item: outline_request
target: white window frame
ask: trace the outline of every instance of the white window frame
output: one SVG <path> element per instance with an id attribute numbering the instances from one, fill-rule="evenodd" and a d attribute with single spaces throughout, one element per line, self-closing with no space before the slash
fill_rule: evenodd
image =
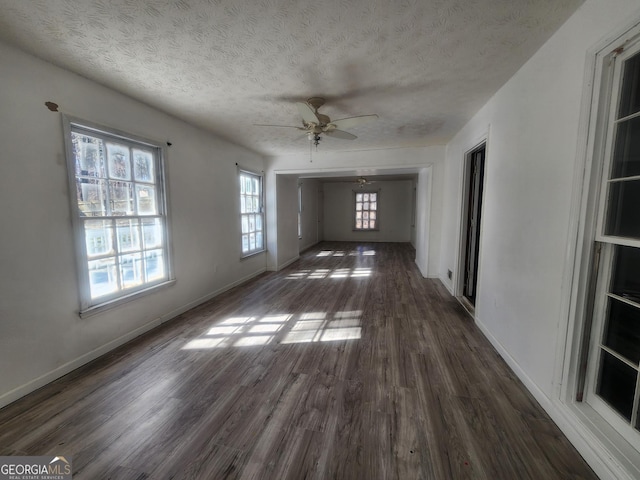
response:
<path id="1" fill-rule="evenodd" d="M 264 181 L 263 174 L 242 168 L 238 168 L 238 185 L 239 193 L 238 197 L 240 202 L 239 210 L 240 226 L 240 244 L 241 258 L 246 258 L 266 251 L 266 230 L 264 210 Z M 257 195 L 245 192 L 244 178 L 249 178 L 258 182 L 259 191 Z M 258 206 L 249 208 L 243 207 L 246 203 L 247 197 L 257 200 Z M 253 232 L 255 248 L 250 248 L 251 243 L 250 237 Z M 262 239 L 261 245 L 257 245 L 258 234 L 260 234 Z M 252 228 L 251 217 L 255 218 L 254 219 Z M 245 240 L 248 248 L 245 249 Z"/>
<path id="2" fill-rule="evenodd" d="M 621 417 L 595 395 L 596 373 L 593 353 L 602 335 L 602 322 L 592 321 L 602 308 L 602 302 L 594 299 L 603 295 L 602 286 L 608 285 L 609 271 L 602 271 L 602 263 L 610 263 L 612 243 L 627 245 L 627 240 L 604 235 L 603 224 L 606 195 L 603 185 L 607 183 L 609 157 L 612 127 L 609 123 L 611 112 L 617 106 L 614 88 L 613 67 L 619 62 L 617 58 L 623 51 L 629 52 L 640 39 L 640 22 L 631 23 L 590 50 L 587 59 L 587 73 L 585 77 L 578 157 L 583 163 L 578 163 L 575 173 L 574 210 L 577 214 L 570 229 L 575 233 L 575 245 L 569 244 L 566 268 L 574 273 L 566 286 L 572 293 L 566 305 L 568 317 L 566 342 L 558 343 L 564 359 L 558 378 L 557 390 L 560 401 L 568 408 L 572 425 L 577 428 L 581 438 L 588 439 L 588 445 L 596 459 L 594 466 L 600 475 L 624 478 L 640 478 L 640 450 L 635 439 L 637 431 L 629 438 L 629 427 L 620 423 Z M 599 273 L 603 281 L 597 284 L 596 279 Z"/>
<path id="3" fill-rule="evenodd" d="M 353 227 L 353 231 L 362 232 L 380 231 L 380 199 L 381 193 L 380 189 L 358 189 L 353 191 L 353 204 L 352 211 Z M 376 194 L 376 207 L 375 212 L 376 214 L 375 225 L 377 225 L 373 228 L 367 228 L 357 227 L 357 204 L 359 203 L 357 200 L 359 194 L 372 194 Z M 369 209 L 366 212 L 370 212 L 375 210 Z"/>
<path id="4" fill-rule="evenodd" d="M 611 55 L 609 67 L 609 80 L 604 88 L 610 89 L 608 111 L 603 114 L 606 127 L 606 137 L 602 159 L 601 182 L 598 193 L 598 207 L 596 224 L 595 247 L 599 252 L 599 261 L 593 309 L 593 320 L 584 393 L 584 401 L 588 403 L 632 445 L 636 450 L 640 451 L 640 431 L 632 426 L 638 424 L 638 413 L 640 397 L 640 367 L 632 365 L 622 357 L 601 343 L 605 330 L 608 300 L 612 295 L 608 293 L 613 267 L 614 249 L 618 246 L 626 246 L 640 248 L 640 239 L 607 235 L 605 231 L 606 216 L 609 208 L 609 187 L 614 183 L 630 181 L 637 177 L 627 177 L 619 179 L 610 179 L 614 149 L 615 126 L 620 120 L 616 118 L 621 87 L 624 62 L 633 56 L 640 55 L 640 38 L 632 44 L 627 46 L 624 50 Z M 604 351 L 636 371 L 636 392 L 630 422 L 625 419 L 597 394 L 600 357 Z M 640 309 L 640 305 L 620 299 L 614 301 L 621 301 Z"/>
<path id="5" fill-rule="evenodd" d="M 62 115 L 67 164 L 72 222 L 74 231 L 79 287 L 79 313 L 81 317 L 90 316 L 152 292 L 158 289 L 175 283 L 173 272 L 169 233 L 169 218 L 166 197 L 166 188 L 164 162 L 165 150 L 161 143 L 148 140 L 134 135 L 78 118 Z M 103 201 L 104 213 L 89 217 L 81 210 L 77 193 L 77 179 L 89 178 L 77 172 L 72 134 L 82 134 L 102 140 L 105 146 L 103 176 L 99 178 L 106 183 L 120 181 L 115 177 L 110 177 L 106 143 L 110 141 L 128 148 L 130 155 L 133 149 L 143 150 L 151 155 L 153 173 L 146 182 L 135 178 L 133 168 L 130 163 L 130 180 L 125 181 L 132 185 L 132 212 L 120 215 L 112 212 L 114 202 L 110 200 L 110 189 L 106 188 L 106 196 Z M 139 284 L 126 286 L 122 277 L 124 271 L 120 259 L 126 254 L 140 255 L 141 266 L 145 260 L 144 253 L 154 251 L 160 251 L 162 255 L 162 272 L 158 277 L 150 280 L 144 278 L 147 274 L 142 266 L 140 272 L 142 279 Z M 101 296 L 92 297 L 90 275 L 90 263 L 100 259 L 113 258 L 116 290 Z M 87 222 L 100 220 L 111 223 L 111 253 L 89 255 Z M 128 252 L 120 243 L 117 224 L 127 219 L 141 226 L 137 229 L 137 245 Z M 139 188 L 141 194 L 145 187 L 152 187 L 156 197 L 156 212 L 152 214 L 144 214 L 137 211 L 140 206 Z M 144 248 L 145 235 L 142 223 L 156 218 L 158 237 L 158 246 Z"/>
<path id="6" fill-rule="evenodd" d="M 298 227 L 297 225 L 298 233 L 298 239 L 302 239 L 302 219 L 303 205 L 302 201 L 303 195 L 303 184 L 299 182 L 297 191 L 298 199 Z"/>

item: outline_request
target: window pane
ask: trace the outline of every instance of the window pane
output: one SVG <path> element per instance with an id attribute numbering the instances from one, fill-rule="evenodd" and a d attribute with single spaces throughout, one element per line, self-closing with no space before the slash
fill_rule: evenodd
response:
<path id="1" fill-rule="evenodd" d="M 364 220 L 368 220 L 369 218 L 369 212 L 366 211 L 362 213 L 362 217 Z"/>
<path id="2" fill-rule="evenodd" d="M 361 196 L 364 198 L 362 198 L 364 202 L 368 202 L 369 200 L 369 195 L 370 194 L 366 193 Z"/>
<path id="3" fill-rule="evenodd" d="M 360 211 L 356 211 L 356 219 L 361 219 L 362 217 L 362 212 Z"/>
<path id="4" fill-rule="evenodd" d="M 376 219 L 376 212 L 374 211 L 370 211 L 369 214 L 369 218 L 370 220 L 375 219 Z"/>
<path id="5" fill-rule="evenodd" d="M 371 202 L 375 202 L 377 199 L 377 193 L 370 193 L 370 198 L 369 198 Z"/>
<path id="6" fill-rule="evenodd" d="M 114 135 L 108 131 L 89 130 L 74 123 L 68 123 L 71 131 L 69 137 L 71 154 L 67 164 L 75 173 L 78 215 L 73 221 L 83 229 L 84 245 L 80 245 L 81 257 L 84 261 L 82 278 L 88 278 L 88 282 L 81 290 L 81 311 L 85 311 L 104 301 L 111 301 L 145 285 L 148 278 L 155 283 L 168 277 L 169 268 L 165 242 L 167 237 L 165 215 L 162 209 L 164 202 L 164 191 L 160 173 L 161 161 L 161 147 Z M 117 217 L 107 219 L 98 217 Z"/>
<path id="7" fill-rule="evenodd" d="M 611 292 L 619 296 L 624 297 L 635 302 L 640 303 L 640 248 L 636 248 L 623 246 L 617 246 L 613 268 L 611 287 Z"/>
<path id="8" fill-rule="evenodd" d="M 103 255 L 114 254 L 113 243 L 113 230 L 111 221 L 95 220 L 88 220 L 84 222 L 85 239 L 87 254 L 89 258 Z"/>
<path id="9" fill-rule="evenodd" d="M 109 256 L 109 258 L 98 260 L 88 262 L 88 267 L 91 297 L 90 298 L 95 299 L 118 291 L 117 276 L 116 271 L 115 258 Z"/>
<path id="10" fill-rule="evenodd" d="M 377 203 L 373 202 L 374 203 L 370 203 L 370 210 L 377 210 Z"/>
<path id="11" fill-rule="evenodd" d="M 369 228 L 372 229 L 376 228 L 375 225 L 376 224 L 375 220 L 370 220 L 369 223 Z"/>
<path id="12" fill-rule="evenodd" d="M 99 180 L 91 178 L 76 178 L 76 186 L 78 203 L 78 207 L 80 211 L 80 216 L 103 216 L 107 215 L 106 202 L 107 197 L 106 192 L 106 185 L 104 180 Z"/>
<path id="13" fill-rule="evenodd" d="M 160 248 L 155 250 L 147 251 L 144 254 L 144 269 L 146 277 L 146 281 L 151 282 L 165 278 L 165 274 L 163 252 Z"/>
<path id="14" fill-rule="evenodd" d="M 368 220 L 363 220 L 362 224 L 362 228 L 364 229 L 368 229 L 369 228 L 369 224 Z"/>
<path id="15" fill-rule="evenodd" d="M 107 149 L 109 177 L 111 178 L 123 180 L 131 180 L 131 166 L 129 156 L 129 148 L 125 145 L 121 145 L 110 143 L 106 144 Z"/>
<path id="16" fill-rule="evenodd" d="M 128 252 L 140 250 L 139 224 L 138 220 L 116 220 L 116 232 L 118 248 L 118 252 Z"/>
<path id="17" fill-rule="evenodd" d="M 356 227 L 357 229 L 361 229 L 362 227 L 362 220 L 358 219 L 357 221 L 356 219 Z"/>
<path id="18" fill-rule="evenodd" d="M 111 206 L 111 215 L 118 216 L 129 215 L 133 215 L 133 192 L 132 183 L 115 181 L 110 181 L 109 183 Z"/>
<path id="19" fill-rule="evenodd" d="M 604 340 L 605 345 L 635 364 L 640 363 L 640 309 L 609 297 L 609 306 L 608 315 Z"/>
<path id="20" fill-rule="evenodd" d="M 155 187 L 146 185 L 136 185 L 136 193 L 138 213 L 140 215 L 153 215 L 157 214 L 156 202 Z"/>
<path id="21" fill-rule="evenodd" d="M 74 132 L 72 132 L 72 136 L 73 154 L 75 159 L 76 175 L 102 178 L 106 177 L 104 166 L 104 145 L 100 139 Z"/>
<path id="22" fill-rule="evenodd" d="M 137 149 L 133 149 L 134 169 L 134 177 L 136 181 L 151 183 L 155 183 L 153 155 L 151 152 Z"/>
<path id="23" fill-rule="evenodd" d="M 640 118 L 636 117 L 630 120 L 623 121 L 617 125 L 614 153 L 612 161 L 612 169 L 611 178 L 617 178 L 640 175 Z"/>
<path id="24" fill-rule="evenodd" d="M 142 223 L 143 235 L 143 244 L 145 249 L 156 248 L 161 247 L 163 242 L 162 227 L 160 219 L 143 219 L 141 223 Z"/>
<path id="25" fill-rule="evenodd" d="M 142 260 L 140 252 L 135 254 L 123 255 L 119 258 L 120 262 L 121 278 L 123 288 L 129 288 L 141 285 L 143 280 L 142 277 Z"/>
<path id="26" fill-rule="evenodd" d="M 356 196 L 356 202 L 362 202 L 363 200 L 363 194 L 361 193 L 357 193 Z"/>
<path id="27" fill-rule="evenodd" d="M 622 415 L 629 420 L 631 419 L 635 389 L 637 372 L 633 369 L 606 352 L 602 351 L 600 378 L 597 393 L 617 411 Z"/>
<path id="28" fill-rule="evenodd" d="M 613 182 L 609 184 L 609 202 L 605 232 L 608 235 L 636 238 L 640 238 L 640 180 Z"/>
<path id="29" fill-rule="evenodd" d="M 357 204 L 356 202 L 356 210 L 358 211 L 362 210 L 362 203 L 358 202 Z"/>
<path id="30" fill-rule="evenodd" d="M 261 176 L 246 173 L 240 175 L 241 187 L 241 203 L 240 208 L 241 212 L 241 230 L 242 236 L 241 245 L 243 254 L 250 253 L 254 251 L 263 249 L 263 234 L 257 235 L 256 232 L 263 230 L 263 219 L 261 209 Z"/>
<path id="31" fill-rule="evenodd" d="M 621 93 L 618 118 L 624 117 L 640 111 L 640 54 L 636 54 L 625 62 L 623 77 L 624 79 Z"/>

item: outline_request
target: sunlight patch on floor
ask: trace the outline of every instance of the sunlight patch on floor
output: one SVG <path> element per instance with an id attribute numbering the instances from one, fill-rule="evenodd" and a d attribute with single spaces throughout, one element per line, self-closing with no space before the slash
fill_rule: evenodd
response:
<path id="1" fill-rule="evenodd" d="M 288 275 L 285 279 L 290 280 L 312 279 L 337 278 L 361 278 L 370 277 L 372 274 L 372 268 L 340 268 L 332 270 L 328 269 L 304 270 L 299 270 Z"/>
<path id="2" fill-rule="evenodd" d="M 307 312 L 299 314 L 280 314 L 276 315 L 231 317 L 224 319 L 208 329 L 201 337 L 190 340 L 182 350 L 203 350 L 230 347 L 248 347 L 263 346 L 273 343 L 291 344 L 356 340 L 361 338 L 361 321 L 362 311 L 358 310 L 353 311 L 325 312 Z"/>

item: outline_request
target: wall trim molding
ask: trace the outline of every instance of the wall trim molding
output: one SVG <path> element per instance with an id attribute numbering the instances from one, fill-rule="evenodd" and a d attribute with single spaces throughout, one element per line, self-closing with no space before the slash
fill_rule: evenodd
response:
<path id="1" fill-rule="evenodd" d="M 300 259 L 300 255 L 298 255 L 288 260 L 281 264 L 278 264 L 276 272 L 277 271 L 279 271 L 289 266 L 294 263 Z"/>

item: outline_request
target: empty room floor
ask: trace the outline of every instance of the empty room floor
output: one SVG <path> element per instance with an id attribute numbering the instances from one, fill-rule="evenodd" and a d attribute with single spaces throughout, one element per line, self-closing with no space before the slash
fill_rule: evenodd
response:
<path id="1" fill-rule="evenodd" d="M 284 270 L 264 274 L 205 303 L 141 337 L 0 410 L 0 455 L 62 455 L 72 458 L 74 479 L 428 479 L 546 479 L 594 479 L 598 478 L 511 371 L 440 281 L 422 278 L 414 262 L 415 252 L 409 244 L 322 243 L 301 254 L 301 259 Z"/>

